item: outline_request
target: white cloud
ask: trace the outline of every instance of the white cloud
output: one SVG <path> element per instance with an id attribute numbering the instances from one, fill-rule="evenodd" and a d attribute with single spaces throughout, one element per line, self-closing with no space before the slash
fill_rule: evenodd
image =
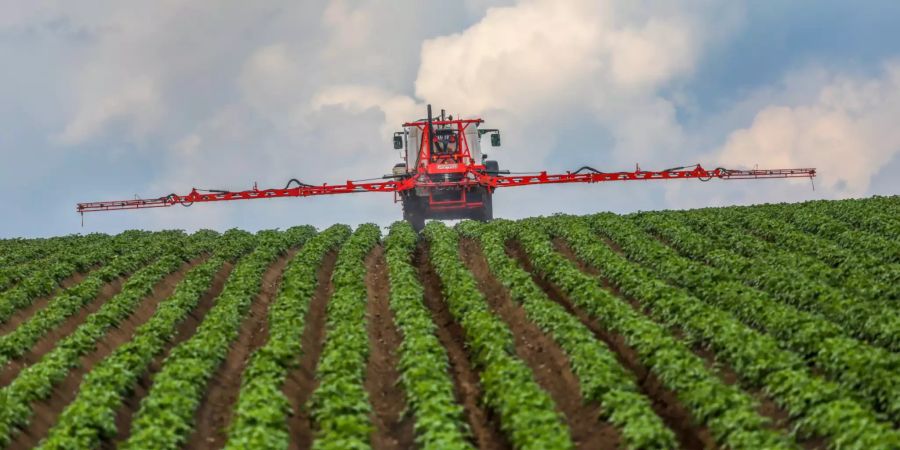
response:
<path id="1" fill-rule="evenodd" d="M 637 5 L 629 1 L 586 1 L 521 0 L 512 6 L 489 8 L 482 20 L 459 33 L 424 41 L 416 86 L 416 96 L 454 111 L 479 114 L 500 111 L 512 113 L 527 125 L 515 132 L 546 133 L 579 115 L 591 114 L 600 128 L 607 130 L 614 139 L 613 157 L 617 163 L 645 160 L 655 154 L 676 152 L 684 141 L 673 103 L 661 91 L 691 73 L 699 57 L 712 38 L 732 32 L 739 22 L 740 8 L 738 4 L 724 5 L 701 1 L 648 1 Z"/>
<path id="2" fill-rule="evenodd" d="M 814 167 L 818 169 L 817 185 L 825 195 L 836 197 L 861 196 L 866 194 L 873 176 L 900 151 L 900 129 L 895 125 L 900 113 L 900 63 L 892 62 L 886 64 L 882 73 L 875 77 L 833 75 L 827 78 L 813 91 L 815 95 L 800 104 L 788 105 L 775 103 L 760 110 L 749 127 L 733 132 L 714 158 L 724 166 L 745 166 L 757 164 L 761 167 Z"/>

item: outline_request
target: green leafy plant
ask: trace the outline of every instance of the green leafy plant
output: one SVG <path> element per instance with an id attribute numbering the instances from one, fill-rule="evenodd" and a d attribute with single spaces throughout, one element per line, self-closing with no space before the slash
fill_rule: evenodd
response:
<path id="1" fill-rule="evenodd" d="M 829 438 L 832 443 L 855 441 L 854 448 L 889 448 L 900 436 L 887 424 L 878 422 L 872 410 L 853 400 L 837 385 L 812 375 L 803 362 L 796 354 L 779 349 L 776 341 L 769 336 L 761 334 L 740 323 L 728 314 L 703 302 L 679 289 L 661 282 L 651 273 L 619 256 L 608 246 L 598 242 L 578 218 L 568 218 L 566 225 L 547 227 L 564 236 L 583 260 L 597 268 L 624 293 L 638 300 L 658 320 L 681 329 L 687 339 L 715 350 L 717 356 L 730 364 L 734 371 L 750 384 L 762 387 L 794 416 L 800 418 L 799 429 L 804 435 L 811 434 Z M 821 410 L 839 405 L 843 415 L 851 419 L 842 427 L 835 427 L 834 423 L 821 417 Z M 557 224 L 566 219 L 558 217 Z"/>
<path id="2" fill-rule="evenodd" d="M 317 429 L 313 443 L 313 449 L 360 449 L 369 447 L 369 439 L 372 429 L 370 418 L 371 407 L 364 384 L 365 371 L 369 348 L 365 314 L 367 297 L 365 282 L 366 271 L 364 261 L 368 254 L 380 239 L 380 230 L 375 224 L 364 224 L 359 226 L 340 251 L 332 277 L 334 292 L 327 306 L 326 317 L 326 337 L 316 374 L 319 384 L 311 397 L 311 411 Z"/>
<path id="3" fill-rule="evenodd" d="M 118 408 L 140 378 L 148 369 L 153 359 L 159 355 L 173 338 L 178 324 L 185 319 L 211 285 L 215 275 L 227 261 L 234 260 L 251 249 L 255 243 L 253 235 L 232 229 L 216 241 L 210 258 L 189 271 L 170 297 L 163 301 L 148 321 L 136 329 L 130 341 L 124 343 L 98 364 L 84 377 L 74 401 L 67 406 L 40 446 L 46 449 L 83 449 L 99 447 L 104 439 L 111 439 L 116 433 L 115 413 Z"/>
<path id="4" fill-rule="evenodd" d="M 713 267 L 682 257 L 623 218 L 609 214 L 601 214 L 587 219 L 593 230 L 609 238 L 630 258 L 643 264 L 652 271 L 653 276 L 661 277 L 690 290 L 691 294 L 711 305 L 729 312 L 746 324 L 765 331 L 781 340 L 782 344 L 815 365 L 843 385 L 845 395 L 861 398 L 880 411 L 884 411 L 896 422 L 900 417 L 900 358 L 895 354 L 848 337 L 840 327 L 818 316 L 776 301 L 766 293 L 743 285 L 733 277 Z M 707 243 L 703 235 L 686 231 L 677 236 L 680 241 L 695 240 L 698 246 Z"/>
<path id="5" fill-rule="evenodd" d="M 207 314 L 193 336 L 175 347 L 164 361 L 162 369 L 157 373 L 149 393 L 142 401 L 139 409 L 134 418 L 129 439 L 122 444 L 122 448 L 143 449 L 177 449 L 185 440 L 193 429 L 194 412 L 199 405 L 210 379 L 225 358 L 229 347 L 238 335 L 241 323 L 254 297 L 260 290 L 264 272 L 271 262 L 290 247 L 302 244 L 316 232 L 310 227 L 296 227 L 283 232 L 265 231 L 258 233 L 256 249 L 237 264 L 213 307 Z"/>
<path id="6" fill-rule="evenodd" d="M 643 449 L 665 449 L 678 447 L 674 433 L 668 429 L 652 409 L 650 400 L 641 393 L 634 378 L 619 364 L 614 353 L 601 341 L 597 340 L 589 329 L 560 305 L 548 298 L 516 261 L 506 255 L 504 242 L 513 232 L 510 226 L 484 226 L 476 222 L 466 221 L 457 226 L 463 234 L 479 240 L 492 273 L 509 291 L 511 297 L 522 305 L 527 317 L 552 338 L 566 354 L 573 370 L 581 385 L 582 397 L 585 402 L 596 401 L 602 405 L 605 416 L 618 427 L 628 448 Z"/>
<path id="7" fill-rule="evenodd" d="M 311 238 L 291 261 L 285 269 L 277 298 L 269 307 L 268 315 L 269 329 L 267 343 L 253 353 L 242 376 L 241 387 L 227 441 L 226 448 L 245 449 L 287 449 L 290 441 L 286 420 L 290 410 L 289 402 L 281 388 L 290 368 L 295 366 L 301 351 L 301 339 L 310 301 L 317 286 L 317 271 L 326 254 L 339 248 L 350 235 L 350 228 L 344 225 L 335 225 Z"/>
<path id="8" fill-rule="evenodd" d="M 405 390 L 408 402 L 416 418 L 415 426 L 417 443 L 424 449 L 471 449 L 468 438 L 470 430 L 462 417 L 462 407 L 455 400 L 453 383 L 448 373 L 450 367 L 447 353 L 436 335 L 436 327 L 425 304 L 423 287 L 417 278 L 416 270 L 410 263 L 418 237 L 408 222 L 396 222 L 391 226 L 389 235 L 385 242 L 390 284 L 390 305 L 403 338 L 399 351 L 400 380 Z"/>
<path id="9" fill-rule="evenodd" d="M 194 256 L 208 248 L 214 237 L 204 232 L 186 240 L 170 238 L 173 236 L 158 235 L 161 242 L 146 247 L 146 254 L 140 253 L 131 258 L 127 256 L 120 259 L 128 265 L 117 266 L 117 270 L 126 270 L 140 265 L 143 260 L 160 253 L 165 255 L 159 261 L 135 272 L 124 285 L 120 292 L 101 306 L 99 310 L 89 315 L 74 332 L 57 343 L 54 349 L 45 355 L 36 363 L 22 370 L 12 383 L 0 390 L 0 444 L 7 444 L 20 425 L 26 425 L 32 413 L 32 402 L 50 396 L 54 385 L 64 379 L 70 369 L 79 364 L 80 357 L 93 350 L 96 344 L 110 329 L 129 316 L 159 280 L 179 267 L 185 258 Z M 21 341 L 4 341 L 7 349 L 15 349 L 18 353 L 37 337 L 20 333 L 23 329 L 36 334 L 42 328 L 36 327 L 19 327 L 11 336 L 21 337 Z M 62 303 L 58 309 L 55 302 L 40 312 L 49 311 L 61 315 L 68 313 L 74 306 L 69 303 Z M 38 319 L 43 318 L 49 321 L 59 321 L 64 320 L 49 313 L 39 314 Z M 18 342 L 21 347 L 12 347 L 13 342 Z M 175 254 L 165 254 L 168 250 Z"/>
<path id="10" fill-rule="evenodd" d="M 564 291 L 577 306 L 582 308 L 603 326 L 623 336 L 628 344 L 636 351 L 642 363 L 655 373 L 665 386 L 673 391 L 691 412 L 695 420 L 708 426 L 714 437 L 721 445 L 733 448 L 793 448 L 790 440 L 768 428 L 768 421 L 756 412 L 756 404 L 749 396 L 723 382 L 714 374 L 709 372 L 700 358 L 692 353 L 684 343 L 674 338 L 665 328 L 645 317 L 621 299 L 599 286 L 598 280 L 580 271 L 574 264 L 555 251 L 547 235 L 541 229 L 552 227 L 550 223 L 533 220 L 517 223 L 516 233 L 535 270 Z M 642 299 L 649 294 L 642 282 L 642 275 L 625 266 L 605 272 L 615 283 L 635 285 L 637 289 L 629 294 Z M 571 230 L 576 218 L 561 218 L 552 223 L 553 230 Z M 576 251 L 587 261 L 593 261 L 587 254 L 592 247 L 576 247 Z"/>
<path id="11" fill-rule="evenodd" d="M 739 255 L 727 248 L 710 247 L 691 235 L 679 219 L 669 214 L 644 215 L 637 222 L 648 230 L 660 236 L 682 254 L 705 262 L 739 279 L 744 283 L 769 293 L 779 300 L 802 309 L 820 314 L 849 331 L 854 336 L 884 347 L 892 351 L 900 350 L 900 313 L 894 307 L 870 302 L 862 302 L 852 298 L 816 279 L 805 276 L 792 266 L 765 256 L 750 258 Z"/>
<path id="12" fill-rule="evenodd" d="M 512 334 L 503 321 L 489 310 L 486 300 L 478 288 L 474 278 L 458 257 L 458 234 L 439 222 L 430 222 L 425 228 L 425 235 L 428 239 L 431 263 L 441 280 L 443 292 L 451 314 L 464 330 L 466 343 L 474 364 L 481 369 L 481 378 L 486 404 L 496 411 L 500 418 L 500 425 L 514 447 L 529 449 L 565 449 L 573 447 L 568 428 L 555 410 L 555 404 L 548 394 L 538 385 L 530 368 L 515 355 Z"/>

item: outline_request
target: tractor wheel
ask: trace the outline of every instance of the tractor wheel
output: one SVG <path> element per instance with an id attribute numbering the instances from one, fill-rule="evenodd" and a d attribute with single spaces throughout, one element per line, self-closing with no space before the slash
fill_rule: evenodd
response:
<path id="1" fill-rule="evenodd" d="M 492 175 L 496 176 L 499 172 L 499 164 L 497 161 L 493 160 L 486 160 L 484 163 L 485 167 L 485 171 L 490 175 Z"/>
<path id="2" fill-rule="evenodd" d="M 421 202 L 416 198 L 411 196 L 403 199 L 403 216 L 405 221 L 409 222 L 413 229 L 417 232 L 421 231 L 424 227 L 425 223 L 425 218 L 424 209 Z"/>
<path id="3" fill-rule="evenodd" d="M 489 221 L 493 220 L 492 192 L 490 190 L 486 190 L 484 197 L 484 206 L 482 215 L 485 222 L 489 222 Z"/>
<path id="4" fill-rule="evenodd" d="M 493 219 L 492 194 L 486 187 L 482 194 L 483 207 L 473 212 L 473 219 L 479 221 L 488 222 Z"/>

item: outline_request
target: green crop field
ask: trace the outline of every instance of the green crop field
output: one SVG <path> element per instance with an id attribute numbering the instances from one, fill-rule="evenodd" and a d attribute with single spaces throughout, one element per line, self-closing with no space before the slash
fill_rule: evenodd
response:
<path id="1" fill-rule="evenodd" d="M 900 440 L 900 196 L 866 199 L 638 213 L 543 217 L 513 221 L 429 223 L 419 235 L 404 221 L 388 227 L 335 225 L 323 230 L 301 225 L 284 231 L 150 232 L 0 240 L 0 448 L 63 448 L 441 449 L 702 449 L 899 449 Z"/>

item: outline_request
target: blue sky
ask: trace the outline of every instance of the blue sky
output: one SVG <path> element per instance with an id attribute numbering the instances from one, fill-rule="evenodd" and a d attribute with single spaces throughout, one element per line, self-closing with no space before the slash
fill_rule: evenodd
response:
<path id="1" fill-rule="evenodd" d="M 808 181 L 623 183 L 606 185 L 533 187 L 497 192 L 495 215 L 514 218 L 558 212 L 633 211 L 900 193 L 900 127 L 900 2 L 650 0 L 453 2 L 348 0 L 323 2 L 29 2 L 0 2 L 0 177 L 0 187 L 6 194 L 0 237 L 44 236 L 97 231 L 114 233 L 126 229 L 266 228 L 374 221 L 385 225 L 401 216 L 388 194 L 244 202 L 86 215 L 84 228 L 73 206 L 80 201 L 148 197 L 203 188 L 244 189 L 253 185 L 279 187 L 292 177 L 313 183 L 373 177 L 386 173 L 396 160 L 389 137 L 402 121 L 421 116 L 426 102 L 465 115 L 479 115 L 503 132 L 504 147 L 491 155 L 512 170 L 567 170 L 586 164 L 610 170 L 669 167 L 686 163 L 733 167 L 817 167 L 821 171 L 813 192 Z"/>

